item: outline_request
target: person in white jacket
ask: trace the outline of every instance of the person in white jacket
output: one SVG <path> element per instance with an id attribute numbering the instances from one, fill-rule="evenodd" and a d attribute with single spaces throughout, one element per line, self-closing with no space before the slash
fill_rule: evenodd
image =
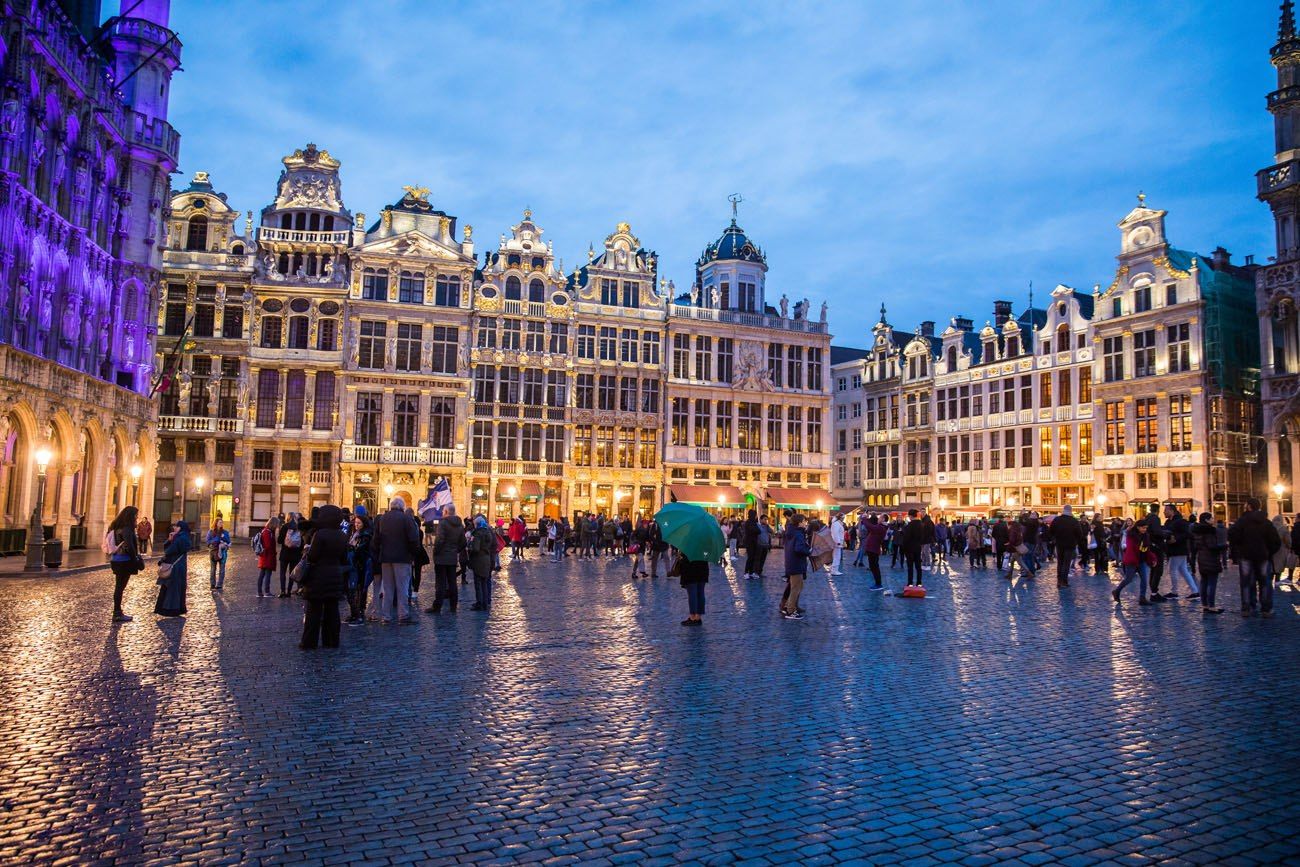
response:
<path id="1" fill-rule="evenodd" d="M 846 528 L 841 515 L 837 512 L 832 519 L 830 526 L 832 541 L 834 545 L 832 561 L 829 568 L 832 576 L 842 576 L 841 566 L 842 556 L 845 544 Z"/>

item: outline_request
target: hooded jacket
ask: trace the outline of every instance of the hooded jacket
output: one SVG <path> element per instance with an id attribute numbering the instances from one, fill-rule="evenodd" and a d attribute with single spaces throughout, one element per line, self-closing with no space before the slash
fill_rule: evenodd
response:
<path id="1" fill-rule="evenodd" d="M 315 531 L 310 545 L 304 555 L 310 566 L 302 592 L 303 598 L 329 601 L 340 598 L 345 592 L 347 584 L 347 567 L 349 551 L 348 538 L 340 528 L 343 513 L 336 505 L 320 506 L 320 526 Z"/>
<path id="2" fill-rule="evenodd" d="M 1229 541 L 1234 559 L 1238 562 L 1267 562 L 1282 544 L 1276 529 L 1262 510 L 1257 509 L 1245 512 L 1229 527 Z"/>

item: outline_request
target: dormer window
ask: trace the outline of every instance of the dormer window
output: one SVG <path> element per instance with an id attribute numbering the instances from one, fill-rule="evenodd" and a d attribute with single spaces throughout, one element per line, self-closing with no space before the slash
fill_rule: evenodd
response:
<path id="1" fill-rule="evenodd" d="M 508 300 L 518 301 L 522 300 L 522 284 L 520 279 L 515 276 L 510 276 L 506 278 L 505 291 L 505 299 Z"/>
<path id="2" fill-rule="evenodd" d="M 947 350 L 947 368 L 949 372 L 955 371 L 957 367 L 957 351 L 955 347 L 951 346 Z"/>
<path id="3" fill-rule="evenodd" d="M 1006 345 L 1006 353 L 1008 357 L 1014 357 L 1020 355 L 1020 344 L 1018 336 L 1011 336 L 1007 338 Z"/>
<path id="4" fill-rule="evenodd" d="M 1070 349 L 1070 328 L 1064 323 L 1057 327 L 1057 352 L 1068 352 Z"/>
<path id="5" fill-rule="evenodd" d="M 190 218 L 188 223 L 185 249 L 191 251 L 205 251 L 207 246 L 207 239 L 208 221 L 206 217 L 201 215 L 197 215 Z"/>
<path id="6" fill-rule="evenodd" d="M 996 341 L 992 339 L 988 339 L 983 342 L 983 350 L 982 355 L 985 362 L 995 360 L 996 356 Z"/>

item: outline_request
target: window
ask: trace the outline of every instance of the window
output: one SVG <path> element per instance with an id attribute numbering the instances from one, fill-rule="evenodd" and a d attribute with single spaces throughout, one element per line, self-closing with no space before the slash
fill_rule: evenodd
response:
<path id="1" fill-rule="evenodd" d="M 188 220 L 186 243 L 185 249 L 189 251 L 207 251 L 207 235 L 208 223 L 207 218 L 201 215 L 196 215 Z"/>
<path id="2" fill-rule="evenodd" d="M 1186 394 L 1169 396 L 1169 451 L 1190 451 L 1192 447 L 1192 439 L 1191 396 Z"/>
<path id="3" fill-rule="evenodd" d="M 660 364 L 660 335 L 654 331 L 646 330 L 642 332 L 642 346 L 641 351 L 643 364 L 649 364 L 656 365 Z"/>
<path id="4" fill-rule="evenodd" d="M 1112 382 L 1121 381 L 1124 377 L 1123 340 L 1121 336 L 1103 338 L 1103 378 L 1105 382 Z"/>
<path id="5" fill-rule="evenodd" d="M 1174 489 L 1190 489 L 1192 486 L 1192 471 L 1172 471 L 1170 474 L 1170 487 Z"/>
<path id="6" fill-rule="evenodd" d="M 360 392 L 357 396 L 354 443 L 361 445 L 380 445 L 382 428 L 382 392 Z"/>
<path id="7" fill-rule="evenodd" d="M 579 466 L 590 466 L 592 455 L 591 451 L 593 430 L 591 425 L 577 425 L 574 429 L 574 433 L 571 454 L 571 462 Z"/>
<path id="8" fill-rule="evenodd" d="M 1126 436 L 1125 431 L 1125 406 L 1123 401 L 1109 401 L 1104 404 L 1105 436 L 1105 455 L 1119 455 L 1124 453 Z"/>
<path id="9" fill-rule="evenodd" d="M 761 448 L 761 404 L 749 402 L 741 402 L 738 407 L 737 448 L 755 450 Z"/>
<path id="10" fill-rule="evenodd" d="M 842 429 L 837 432 L 837 450 L 842 452 L 848 450 L 847 441 L 847 431 Z"/>
<path id="11" fill-rule="evenodd" d="M 780 405 L 769 405 L 767 413 L 767 448 L 772 451 L 780 451 L 782 447 L 783 414 Z"/>
<path id="12" fill-rule="evenodd" d="M 1008 412 L 1014 412 L 1016 409 L 1015 377 L 1009 377 L 1003 381 L 1003 411 Z"/>
<path id="13" fill-rule="evenodd" d="M 1033 447 L 1032 438 L 1033 428 L 1026 427 L 1021 429 L 1021 467 L 1033 467 L 1033 455 L 1032 451 Z M 1047 435 L 1050 437 L 1050 430 Z"/>
<path id="14" fill-rule="evenodd" d="M 601 374 L 597 382 L 597 409 L 605 411 L 613 411 L 615 407 L 616 376 L 611 374 Z"/>
<path id="15" fill-rule="evenodd" d="M 1082 405 L 1092 403 L 1092 372 L 1091 367 L 1083 367 L 1079 368 L 1078 393 L 1078 402 Z"/>
<path id="16" fill-rule="evenodd" d="M 526 352 L 539 354 L 544 351 L 545 341 L 545 322 L 537 320 L 529 320 L 523 323 L 525 328 L 524 339 L 524 348 Z"/>
<path id="17" fill-rule="evenodd" d="M 545 437 L 543 446 L 544 450 L 544 460 L 551 463 L 560 463 L 564 461 L 565 430 L 562 426 L 552 425 L 544 429 Z"/>
<path id="18" fill-rule="evenodd" d="M 545 374 L 543 370 L 530 368 L 523 371 L 522 388 L 522 404 L 529 406 L 542 406 L 545 398 Z"/>
<path id="19" fill-rule="evenodd" d="M 807 386 L 810 391 L 822 391 L 824 386 L 823 378 L 824 373 L 823 350 L 819 347 L 809 347 L 808 352 L 808 375 Z"/>
<path id="20" fill-rule="evenodd" d="M 309 319 L 305 316 L 293 316 L 289 317 L 288 339 L 287 348 L 294 349 L 307 349 L 309 345 Z"/>
<path id="21" fill-rule="evenodd" d="M 1157 434 L 1156 397 L 1145 397 L 1134 400 L 1136 415 L 1136 452 L 1140 454 L 1157 452 Z"/>
<path id="22" fill-rule="evenodd" d="M 642 390 L 641 411 L 645 413 L 652 413 L 657 415 L 659 413 L 660 397 L 660 385 L 658 380 L 646 378 L 642 380 Z"/>
<path id="23" fill-rule="evenodd" d="M 552 323 L 550 327 L 549 352 L 555 355 L 567 355 L 569 351 L 569 328 L 567 324 L 561 323 Z"/>
<path id="24" fill-rule="evenodd" d="M 734 359 L 734 338 L 719 338 L 717 349 L 717 382 L 727 384 L 732 383 Z"/>
<path id="25" fill-rule="evenodd" d="M 671 404 L 671 435 L 670 444 L 674 446 L 686 446 L 688 442 L 688 401 L 684 398 L 673 398 Z"/>
<path id="26" fill-rule="evenodd" d="M 260 347 L 280 349 L 282 345 L 282 329 L 283 323 L 281 317 L 275 316 L 267 316 L 262 319 L 262 325 Z"/>
<path id="27" fill-rule="evenodd" d="M 1017 467 L 1016 434 L 1015 430 L 1009 430 L 1005 432 L 1004 445 L 1004 464 L 1007 469 L 1011 469 Z"/>
<path id="28" fill-rule="evenodd" d="M 1116 298 L 1112 300 L 1111 309 L 1111 317 L 1113 318 L 1123 316 L 1123 306 L 1121 298 Z"/>
<path id="29" fill-rule="evenodd" d="M 230 440 L 218 440 L 215 444 L 215 451 L 214 462 L 217 464 L 233 464 L 234 460 L 234 449 L 235 443 Z"/>
<path id="30" fill-rule="evenodd" d="M 807 438 L 806 452 L 812 454 L 818 454 L 823 451 L 822 440 L 822 408 L 812 407 L 808 409 L 807 422 Z M 860 448 L 862 444 L 861 439 L 861 430 L 856 428 L 853 432 L 854 448 Z"/>
<path id="31" fill-rule="evenodd" d="M 639 333 L 637 329 L 629 328 L 621 329 L 619 352 L 621 361 L 625 363 L 638 363 Z"/>
<path id="32" fill-rule="evenodd" d="M 530 282 L 528 288 L 528 301 L 532 303 L 545 303 L 545 286 L 542 280 L 534 278 Z M 541 266 L 541 260 L 534 259 L 534 266 Z"/>
<path id="33" fill-rule="evenodd" d="M 618 281 L 611 279 L 602 279 L 600 283 L 601 295 L 601 304 L 609 306 L 617 306 L 618 302 Z"/>
<path id="34" fill-rule="evenodd" d="M 1057 462 L 1058 466 L 1070 466 L 1073 462 L 1073 429 L 1071 425 L 1059 425 L 1057 435 L 1058 446 L 1057 453 Z"/>
<path id="35" fill-rule="evenodd" d="M 255 422 L 257 427 L 272 428 L 276 423 L 276 413 L 279 394 L 279 371 L 272 369 L 262 369 L 258 375 L 258 386 Z"/>
<path id="36" fill-rule="evenodd" d="M 1045 372 L 1040 374 L 1039 380 L 1039 408 L 1048 408 L 1052 406 L 1052 393 L 1053 377 L 1050 372 Z"/>
<path id="37" fill-rule="evenodd" d="M 338 321 L 334 319 L 320 319 L 317 325 L 317 344 L 316 349 L 322 351 L 336 351 L 338 347 L 337 335 L 338 331 Z"/>
<path id="38" fill-rule="evenodd" d="M 804 347 L 795 345 L 788 347 L 787 358 L 787 384 L 790 389 L 803 389 L 803 361 Z"/>
<path id="39" fill-rule="evenodd" d="M 860 456 L 854 456 L 852 459 L 852 483 L 854 487 L 860 487 L 862 482 L 862 461 Z"/>
<path id="40" fill-rule="evenodd" d="M 1133 294 L 1134 300 L 1134 313 L 1141 313 L 1151 310 L 1152 306 L 1152 290 L 1150 284 L 1145 284 L 1134 288 Z"/>
<path id="41" fill-rule="evenodd" d="M 477 421 L 473 423 L 471 440 L 473 457 L 484 459 L 490 459 L 493 455 L 493 444 L 494 440 L 492 423 L 485 421 Z"/>
<path id="42" fill-rule="evenodd" d="M 729 401 L 718 401 L 716 410 L 714 445 L 720 448 L 732 448 L 733 421 L 733 403 Z"/>
<path id="43" fill-rule="evenodd" d="M 473 369 L 472 380 L 474 401 L 480 403 L 492 403 L 495 398 L 494 385 L 494 370 L 487 366 L 477 366 Z"/>
<path id="44" fill-rule="evenodd" d="M 284 414 L 284 428 L 298 430 L 304 426 L 305 395 L 306 389 L 306 372 L 302 370 L 289 370 L 286 379 L 286 390 Z"/>
<path id="45" fill-rule="evenodd" d="M 636 412 L 638 407 L 638 382 L 635 377 L 620 377 L 619 384 L 619 396 L 618 409 L 622 412 Z"/>
<path id="46" fill-rule="evenodd" d="M 367 321 L 363 320 L 360 324 L 358 347 L 358 367 L 365 369 L 383 369 L 385 360 L 386 323 L 381 321 Z"/>
<path id="47" fill-rule="evenodd" d="M 796 453 L 802 451 L 803 439 L 803 408 L 798 406 L 788 406 L 787 411 L 786 447 L 788 452 Z"/>
<path id="48" fill-rule="evenodd" d="M 694 400 L 693 440 L 695 447 L 709 447 L 709 439 L 711 408 L 711 400 Z"/>
<path id="49" fill-rule="evenodd" d="M 454 374 L 458 372 L 459 328 L 444 326 L 433 326 L 431 342 L 431 372 L 436 373 L 443 373 Z"/>
<path id="50" fill-rule="evenodd" d="M 1134 360 L 1133 373 L 1134 378 L 1155 375 L 1155 339 L 1156 333 L 1153 329 L 1133 333 Z"/>
<path id="51" fill-rule="evenodd" d="M 328 371 L 318 371 L 315 380 L 313 406 L 313 422 L 312 426 L 314 430 L 329 430 L 333 428 L 336 396 L 335 391 L 335 373 Z"/>
<path id="52" fill-rule="evenodd" d="M 206 447 L 205 442 L 201 439 L 191 439 L 186 442 L 185 459 L 187 462 L 200 463 L 206 463 Z"/>
<path id="53" fill-rule="evenodd" d="M 505 300 L 522 301 L 522 284 L 520 279 L 516 276 L 509 276 L 506 280 L 504 294 Z"/>
<path id="54" fill-rule="evenodd" d="M 997 470 L 1001 468 L 1001 431 L 992 431 L 989 435 L 989 468 L 992 470 Z"/>
<path id="55" fill-rule="evenodd" d="M 838 377 L 836 380 L 836 392 L 842 392 L 847 390 L 847 377 Z"/>
<path id="56" fill-rule="evenodd" d="M 1057 398 L 1059 406 L 1070 406 L 1072 390 L 1072 372 L 1069 368 L 1058 370 L 1058 379 Z"/>
<path id="57" fill-rule="evenodd" d="M 695 378 L 701 381 L 712 381 L 712 338 L 702 336 L 696 338 L 695 369 Z"/>
<path id="58" fill-rule="evenodd" d="M 612 361 L 617 359 L 616 351 L 617 349 L 617 329 L 610 327 L 601 327 L 599 330 L 599 358 L 602 360 L 608 360 Z"/>
<path id="59" fill-rule="evenodd" d="M 521 460 L 528 461 L 542 461 L 542 428 L 540 424 L 534 423 L 524 423 L 521 429 Z M 540 281 L 533 282 L 540 285 Z"/>
<path id="60" fill-rule="evenodd" d="M 657 466 L 657 446 L 656 431 L 643 429 L 639 433 L 638 463 L 641 468 L 652 469 Z"/>
<path id="61" fill-rule="evenodd" d="M 577 335 L 577 354 L 578 358 L 592 360 L 596 359 L 596 343 L 595 339 L 596 331 L 595 326 L 591 325 L 579 325 Z"/>
<path id="62" fill-rule="evenodd" d="M 622 281 L 622 306 L 630 308 L 639 308 L 640 284 L 632 281 Z"/>
<path id="63" fill-rule="evenodd" d="M 1021 376 L 1020 383 L 1020 401 L 1022 410 L 1027 410 L 1032 409 L 1032 375 L 1027 374 Z"/>
<path id="64" fill-rule="evenodd" d="M 601 426 L 596 428 L 595 465 L 599 467 L 613 467 L 614 431 L 613 427 Z"/>
<path id="65" fill-rule="evenodd" d="M 416 446 L 418 438 L 419 394 L 414 393 L 407 394 L 394 394 L 394 404 L 392 442 L 397 446 Z"/>
<path id="66" fill-rule="evenodd" d="M 479 320 L 477 331 L 477 346 L 480 348 L 495 348 L 497 345 L 497 320 L 493 317 L 484 317 Z"/>
<path id="67" fill-rule="evenodd" d="M 843 421 L 847 419 L 847 406 L 840 404 L 836 406 L 836 420 Z"/>
<path id="68" fill-rule="evenodd" d="M 522 321 L 515 319 L 504 319 L 502 322 L 501 341 L 501 349 L 506 350 L 518 351 L 521 345 Z"/>
<path id="69" fill-rule="evenodd" d="M 434 303 L 438 306 L 451 307 L 460 307 L 460 280 L 459 276 L 440 275 L 436 278 Z"/>
<path id="70" fill-rule="evenodd" d="M 1091 465 L 1093 448 L 1092 439 L 1092 423 L 1084 423 L 1079 425 L 1078 431 L 1079 437 L 1079 463 L 1082 465 Z"/>
<path id="71" fill-rule="evenodd" d="M 1165 305 L 1168 306 L 1176 305 L 1178 302 L 1177 283 L 1171 283 L 1165 285 Z"/>
<path id="72" fill-rule="evenodd" d="M 511 366 L 499 368 L 497 372 L 497 402 L 504 404 L 517 404 L 519 397 L 519 387 L 520 375 L 519 368 Z"/>
<path id="73" fill-rule="evenodd" d="M 423 304 L 424 300 L 425 277 L 423 273 L 407 271 L 400 271 L 399 280 L 398 302 L 402 303 Z"/>
<path id="74" fill-rule="evenodd" d="M 226 339 L 240 339 L 243 335 L 243 309 L 241 305 L 235 304 L 227 304 L 224 308 L 221 336 Z"/>
<path id="75" fill-rule="evenodd" d="M 554 407 L 564 407 L 567 403 L 567 374 L 562 371 L 548 371 L 547 376 L 547 405 Z"/>
<path id="76" fill-rule="evenodd" d="M 388 297 L 388 284 L 389 276 L 387 270 L 380 270 L 366 266 L 363 270 L 362 287 L 362 297 L 366 300 L 386 301 Z"/>
<path id="77" fill-rule="evenodd" d="M 1158 487 L 1158 474 L 1155 472 L 1140 472 L 1136 473 L 1137 483 L 1136 487 L 1140 490 L 1156 490 Z"/>
<path id="78" fill-rule="evenodd" d="M 211 304 L 202 304 L 196 304 L 193 325 L 193 334 L 197 337 L 210 337 L 214 336 L 215 320 L 215 306 Z"/>
<path id="79" fill-rule="evenodd" d="M 768 346 L 768 373 L 773 385 L 778 388 L 783 387 L 784 357 L 784 344 L 773 343 Z"/>
<path id="80" fill-rule="evenodd" d="M 689 336 L 684 334 L 675 334 L 673 338 L 673 356 L 672 361 L 673 367 L 672 376 L 679 379 L 689 378 Z"/>
<path id="81" fill-rule="evenodd" d="M 1171 373 L 1183 372 L 1190 370 L 1190 323 L 1181 323 L 1167 327 L 1168 368 Z"/>
<path id="82" fill-rule="evenodd" d="M 575 400 L 576 408 L 589 410 L 594 409 L 594 374 L 580 373 L 576 377 Z"/>
<path id="83" fill-rule="evenodd" d="M 497 422 L 496 457 L 500 460 L 519 460 L 519 422 Z"/>

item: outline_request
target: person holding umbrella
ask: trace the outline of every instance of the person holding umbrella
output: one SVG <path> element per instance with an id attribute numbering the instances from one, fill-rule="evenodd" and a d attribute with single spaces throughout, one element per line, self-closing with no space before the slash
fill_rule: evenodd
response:
<path id="1" fill-rule="evenodd" d="M 700 626 L 705 608 L 704 588 L 707 583 L 710 564 L 719 561 L 727 550 L 727 542 L 717 521 L 699 506 L 680 503 L 670 503 L 654 516 L 660 528 L 663 541 L 677 549 L 678 554 L 668 573 L 669 577 L 678 577 L 688 596 L 689 617 L 681 623 L 685 626 Z"/>

